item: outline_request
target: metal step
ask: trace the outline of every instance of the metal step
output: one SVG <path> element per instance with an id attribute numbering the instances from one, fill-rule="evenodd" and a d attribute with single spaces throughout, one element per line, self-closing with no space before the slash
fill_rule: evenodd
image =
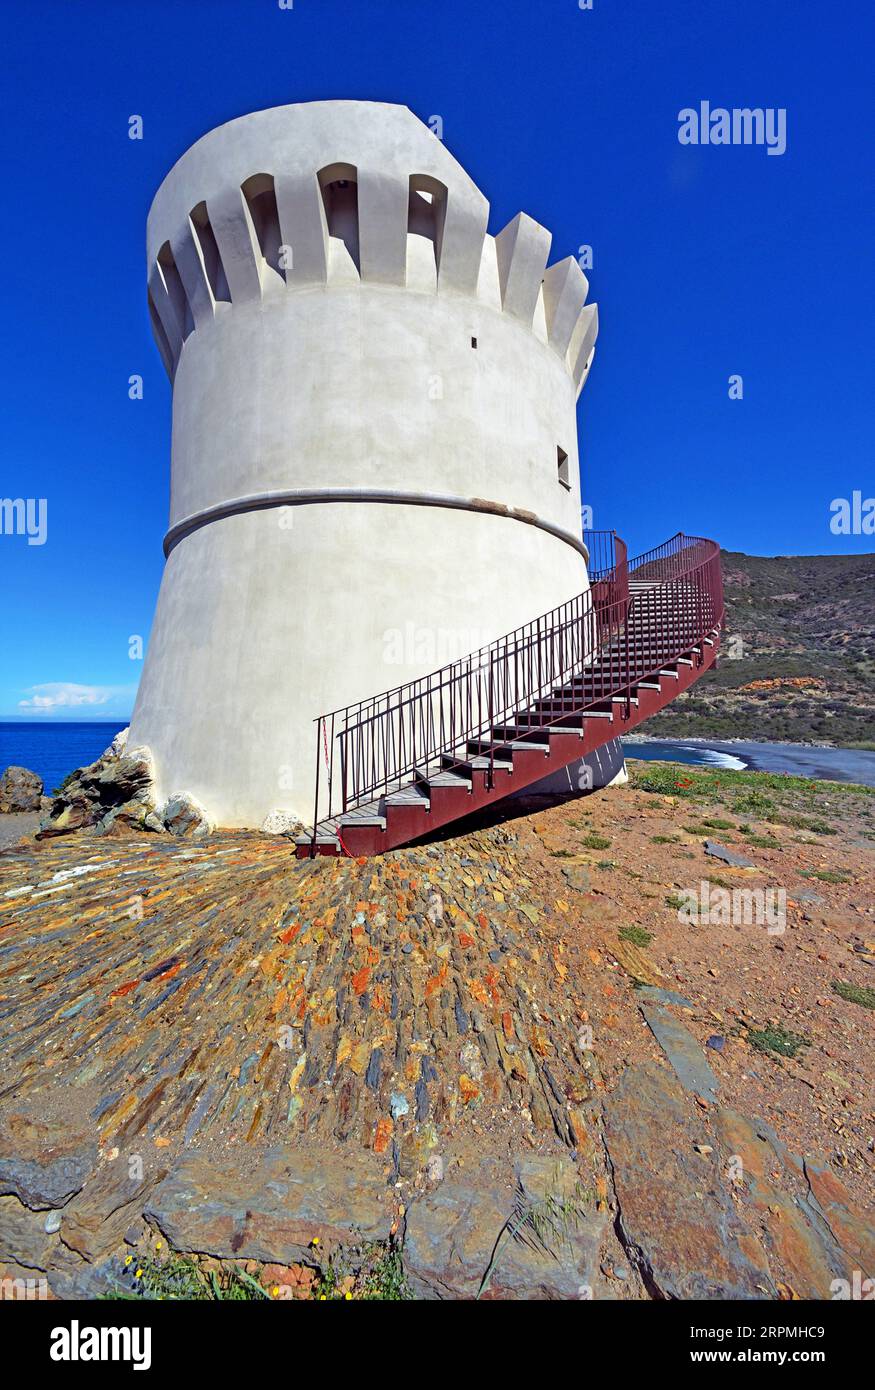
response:
<path id="1" fill-rule="evenodd" d="M 478 754 L 469 755 L 461 763 L 457 757 L 446 754 L 442 756 L 442 761 L 453 770 L 488 771 L 491 765 L 494 770 L 511 774 L 513 770 L 512 761 L 508 758 L 500 758 L 496 755 L 495 763 L 491 764 L 489 757 Z"/>
<path id="2" fill-rule="evenodd" d="M 386 826 L 386 818 L 384 814 L 361 812 L 355 809 L 340 818 L 339 828 L 342 833 L 345 828 L 358 827 L 378 828 L 385 831 Z"/>
<path id="3" fill-rule="evenodd" d="M 430 800 L 427 792 L 418 785 L 415 783 L 389 794 L 384 799 L 384 807 L 405 806 L 418 806 L 426 811 L 430 811 Z"/>
<path id="4" fill-rule="evenodd" d="M 463 789 L 470 793 L 472 789 L 472 782 L 470 778 L 456 772 L 448 770 L 436 770 L 425 772 L 417 769 L 416 774 L 420 785 L 424 784 L 431 788 L 438 788 Z"/>
<path id="5" fill-rule="evenodd" d="M 468 741 L 468 749 L 478 754 L 478 750 L 491 749 L 493 758 L 500 758 L 504 761 L 512 757 L 514 752 L 542 752 L 546 757 L 550 753 L 549 743 L 540 743 L 519 739 L 513 739 L 509 741 L 484 739 Z M 481 751 L 479 755 L 483 756 Z"/>
<path id="6" fill-rule="evenodd" d="M 315 846 L 334 846 L 339 850 L 340 846 L 336 835 L 323 833 L 318 833 L 315 839 Z M 312 832 L 297 836 L 295 840 L 296 845 L 312 846 L 314 843 Z"/>
<path id="7" fill-rule="evenodd" d="M 508 725 L 498 727 L 495 731 L 496 738 L 500 740 L 509 740 L 513 746 L 520 744 L 527 749 L 534 747 L 543 748 L 543 735 L 563 734 L 574 735 L 579 738 L 583 736 L 578 729 L 570 725 L 563 726 L 555 725 L 541 725 L 535 731 L 526 726 Z M 578 719 L 584 716 L 572 714 L 571 718 Z M 537 734 L 539 741 L 534 743 L 534 734 Z"/>

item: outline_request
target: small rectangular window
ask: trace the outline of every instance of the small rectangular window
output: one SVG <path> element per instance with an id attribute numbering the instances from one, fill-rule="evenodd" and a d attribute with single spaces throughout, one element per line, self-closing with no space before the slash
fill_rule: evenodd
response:
<path id="1" fill-rule="evenodd" d="M 471 341 L 471 345 L 472 349 L 477 349 L 478 345 L 478 341 L 477 338 L 472 336 Z"/>
<path id="2" fill-rule="evenodd" d="M 569 471 L 569 462 L 567 452 L 557 446 L 558 480 L 561 485 L 570 490 L 571 486 Z"/>

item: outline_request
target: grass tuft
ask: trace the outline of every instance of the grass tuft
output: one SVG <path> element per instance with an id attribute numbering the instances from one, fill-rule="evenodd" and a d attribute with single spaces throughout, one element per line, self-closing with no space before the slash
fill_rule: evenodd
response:
<path id="1" fill-rule="evenodd" d="M 619 930 L 618 934 L 620 939 L 641 948 L 648 946 L 653 939 L 653 934 L 638 925 L 631 924 L 622 926 Z"/>
<path id="2" fill-rule="evenodd" d="M 601 850 L 609 848 L 611 844 L 611 840 L 601 835 L 594 831 L 591 831 L 581 837 L 581 845 L 585 848 L 595 850 Z"/>
<path id="3" fill-rule="evenodd" d="M 811 1046 L 810 1040 L 802 1035 L 786 1029 L 779 1025 L 768 1025 L 765 1029 L 749 1031 L 747 1039 L 752 1047 L 762 1052 L 794 1058 L 802 1048 Z"/>
<path id="4" fill-rule="evenodd" d="M 871 1010 L 875 1008 L 875 989 L 868 987 L 858 986 L 849 982 L 833 981 L 832 988 L 845 1001 L 854 1003 Z"/>

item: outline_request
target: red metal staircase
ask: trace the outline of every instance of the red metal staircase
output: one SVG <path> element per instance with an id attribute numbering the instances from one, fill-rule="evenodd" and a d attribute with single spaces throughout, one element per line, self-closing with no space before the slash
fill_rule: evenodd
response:
<path id="1" fill-rule="evenodd" d="M 325 715 L 316 720 L 317 751 L 313 830 L 296 840 L 298 857 L 322 854 L 372 855 L 405 844 L 535 783 L 637 726 L 687 688 L 716 661 L 724 613 L 719 547 L 712 541 L 679 533 L 663 545 L 628 562 L 624 543 L 612 532 L 589 532 L 591 589 L 485 647 L 409 684 Z"/>

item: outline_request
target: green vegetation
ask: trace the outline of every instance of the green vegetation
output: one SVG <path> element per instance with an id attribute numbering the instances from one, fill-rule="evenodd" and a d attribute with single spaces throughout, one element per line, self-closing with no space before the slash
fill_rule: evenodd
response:
<path id="1" fill-rule="evenodd" d="M 683 898 L 676 894 L 671 894 L 665 897 L 666 906 L 674 910 L 679 910 L 686 906 L 686 900 Z"/>
<path id="2" fill-rule="evenodd" d="M 580 843 L 585 848 L 595 850 L 601 850 L 609 848 L 611 844 L 611 840 L 601 835 L 594 831 L 590 831 L 582 837 Z"/>
<path id="3" fill-rule="evenodd" d="M 128 1257 L 124 1278 L 127 1282 L 106 1297 L 124 1299 L 202 1301 L 255 1301 L 269 1299 L 269 1294 L 253 1277 L 237 1267 L 217 1273 L 212 1270 L 207 1272 L 191 1257 L 171 1252 L 164 1260 L 151 1255 Z"/>
<path id="4" fill-rule="evenodd" d="M 849 795 L 875 797 L 875 788 L 848 783 L 817 781 L 807 778 L 763 771 L 702 767 L 670 762 L 635 762 L 633 745 L 629 745 L 630 781 L 634 787 L 643 791 L 720 803 L 735 792 L 740 796 L 762 791 L 779 792 L 785 797 L 800 798 L 810 807 L 818 799 L 842 799 Z"/>
<path id="5" fill-rule="evenodd" d="M 836 829 L 825 821 L 797 815 L 781 817 L 779 823 L 787 825 L 795 829 L 805 830 L 811 833 L 822 835 L 834 835 L 838 833 Z"/>
<path id="6" fill-rule="evenodd" d="M 683 827 L 686 833 L 693 835 L 700 838 L 709 838 L 712 834 L 715 825 L 715 821 L 704 821 L 698 825 L 687 825 Z M 728 843 L 734 842 L 728 837 L 723 835 L 723 839 Z M 731 823 L 725 821 L 721 823 L 724 826 L 731 825 Z"/>
<path id="7" fill-rule="evenodd" d="M 641 948 L 648 946 L 653 939 L 653 935 L 645 929 L 638 925 L 631 924 L 622 926 L 619 930 L 618 934 L 620 939 Z"/>
<path id="8" fill-rule="evenodd" d="M 859 1005 L 870 1010 L 875 1009 L 875 989 L 867 987 L 858 986 L 848 982 L 833 981 L 832 988 L 842 999 Z"/>
<path id="9" fill-rule="evenodd" d="M 82 770 L 81 768 L 77 768 L 68 773 L 56 789 L 50 794 L 54 797 L 62 795 L 67 786 L 77 778 Z"/>
<path id="10" fill-rule="evenodd" d="M 773 798 L 766 796 L 758 787 L 752 787 L 734 799 L 734 809 L 739 814 L 748 814 L 764 818 L 768 818 L 776 812 L 777 806 Z"/>
<path id="11" fill-rule="evenodd" d="M 818 870 L 800 870 L 800 876 L 807 878 L 815 878 L 823 882 L 834 884 L 838 884 L 847 883 L 852 881 L 852 876 L 842 871 Z"/>
<path id="12" fill-rule="evenodd" d="M 636 763 L 630 760 L 630 780 L 635 789 L 701 804 L 701 814 L 683 827 L 688 834 L 704 839 L 714 831 L 737 830 L 751 847 L 780 850 L 781 843 L 769 833 L 762 834 L 749 824 L 739 825 L 725 817 L 710 813 L 711 807 L 723 805 L 740 817 L 753 817 L 772 826 L 785 826 L 817 837 L 838 835 L 850 801 L 855 813 L 865 817 L 871 813 L 867 803 L 875 794 L 875 789 L 854 784 L 816 781 L 779 774 L 731 769 L 696 768 L 674 763 Z M 834 817 L 838 827 L 825 818 L 824 811 Z M 809 838 L 798 842 L 811 844 L 818 842 Z M 664 842 L 658 837 L 653 837 L 654 842 Z"/>
<path id="13" fill-rule="evenodd" d="M 160 1301 L 270 1301 L 277 1289 L 270 1290 L 239 1266 L 204 1268 L 194 1257 L 171 1251 L 163 1259 L 151 1254 L 129 1255 L 119 1267 L 120 1273 L 114 1291 L 103 1296 L 108 1299 Z M 350 1249 L 338 1251 L 316 1272 L 309 1288 L 309 1297 L 315 1300 L 403 1301 L 412 1297 L 404 1271 L 400 1252 L 393 1246 L 377 1243 L 367 1243 Z"/>
<path id="14" fill-rule="evenodd" d="M 802 1048 L 811 1046 L 810 1040 L 801 1035 L 786 1029 L 779 1025 L 769 1025 L 762 1030 L 749 1032 L 747 1039 L 751 1046 L 764 1053 L 775 1054 L 793 1059 Z"/>
<path id="15" fill-rule="evenodd" d="M 651 843 L 658 844 L 677 844 L 681 843 L 680 837 L 676 835 L 658 835 L 651 837 Z"/>
<path id="16" fill-rule="evenodd" d="M 371 1242 L 359 1248 L 354 1252 L 357 1269 L 354 1273 L 349 1266 L 349 1260 L 343 1251 L 332 1257 L 321 1270 L 314 1297 L 327 1301 L 354 1299 L 365 1301 L 407 1301 L 413 1296 L 404 1273 L 401 1254 L 396 1248 Z"/>

